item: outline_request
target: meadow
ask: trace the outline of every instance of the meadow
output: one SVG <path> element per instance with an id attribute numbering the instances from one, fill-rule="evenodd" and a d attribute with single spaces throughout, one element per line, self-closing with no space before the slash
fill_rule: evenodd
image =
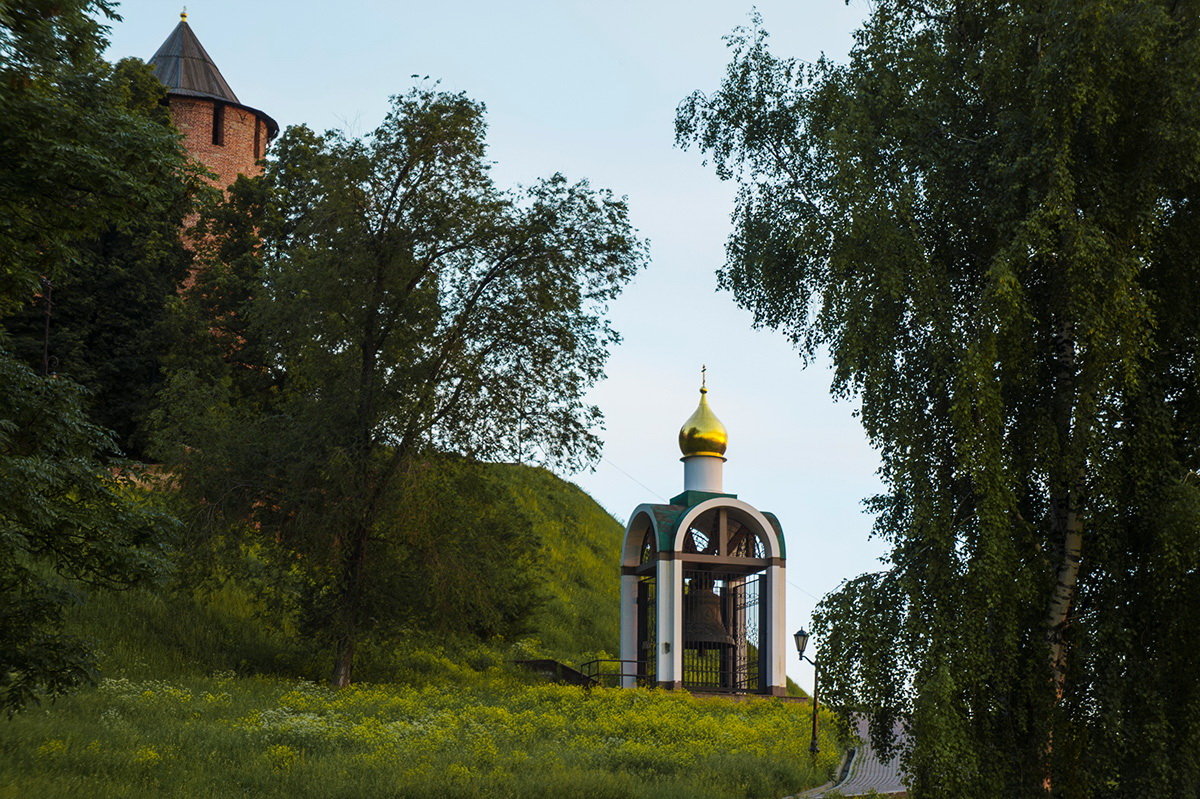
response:
<path id="1" fill-rule="evenodd" d="M 474 641 L 416 632 L 363 648 L 357 685 L 338 691 L 324 686 L 329 656 L 304 641 L 291 626 L 279 624 L 250 583 L 233 580 L 206 592 L 159 588 L 82 594 L 68 616 L 68 631 L 87 640 L 99 655 L 98 683 L 75 694 L 28 708 L 10 720 L 0 719 L 0 799 L 105 799 L 109 797 L 438 797 L 557 797 L 634 798 L 780 797 L 825 781 L 841 760 L 834 716 L 822 713 L 821 754 L 813 761 L 809 748 L 809 704 L 765 699 L 741 702 L 658 690 L 584 689 L 546 683 L 513 667 L 513 659 L 553 656 L 573 664 L 612 651 L 617 625 L 612 569 L 621 528 L 581 491 L 537 469 L 497 469 L 515 507 L 527 507 L 544 543 L 543 560 L 560 566 L 542 586 L 546 598 L 528 635 L 514 641 Z"/>
<path id="2" fill-rule="evenodd" d="M 499 665 L 467 676 L 459 666 L 427 656 L 426 668 L 443 676 L 420 685 L 359 685 L 338 691 L 306 681 L 227 675 L 166 680 L 105 679 L 95 688 L 28 711 L 0 726 L 0 797 L 390 797 L 567 797 L 624 798 L 778 797 L 823 781 L 840 758 L 831 733 L 822 734 L 822 753 L 814 761 L 807 751 L 808 705 L 767 700 L 740 702 L 655 690 L 591 689 L 525 682 Z"/>

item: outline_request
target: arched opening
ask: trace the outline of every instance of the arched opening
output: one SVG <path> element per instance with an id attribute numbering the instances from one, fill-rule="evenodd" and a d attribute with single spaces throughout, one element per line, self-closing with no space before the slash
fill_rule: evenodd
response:
<path id="1" fill-rule="evenodd" d="M 755 519 L 736 508 L 718 506 L 705 511 L 689 522 L 682 536 L 679 556 L 682 561 L 682 685 L 691 690 L 741 692 L 757 692 L 765 690 L 766 665 L 762 643 L 767 635 L 767 606 L 765 594 L 768 545 Z"/>
<path id="2" fill-rule="evenodd" d="M 656 682 L 657 668 L 656 649 L 659 639 L 657 609 L 657 569 L 659 558 L 658 534 L 653 520 L 648 513 L 635 513 L 627 529 L 623 550 L 624 581 L 622 619 L 622 672 L 638 684 L 652 685 Z"/>
<path id="3" fill-rule="evenodd" d="M 656 528 L 653 521 L 648 513 L 642 512 L 636 514 L 627 527 L 622 549 L 622 566 L 636 568 L 654 560 L 653 556 L 647 554 L 647 546 L 655 553 L 658 549 Z"/>
<path id="4" fill-rule="evenodd" d="M 639 564 L 639 575 L 637 589 L 637 675 L 644 684 L 652 683 L 657 670 L 656 658 L 657 642 L 656 583 L 655 568 L 658 556 L 656 535 L 653 527 L 648 527 L 644 534 L 640 551 Z"/>
<path id="5" fill-rule="evenodd" d="M 691 521 L 683 535 L 681 551 L 684 555 L 697 555 L 707 557 L 726 557 L 738 560 L 748 559 L 762 560 L 768 557 L 768 547 L 758 523 L 751 517 L 735 508 L 717 507 L 704 512 Z"/>

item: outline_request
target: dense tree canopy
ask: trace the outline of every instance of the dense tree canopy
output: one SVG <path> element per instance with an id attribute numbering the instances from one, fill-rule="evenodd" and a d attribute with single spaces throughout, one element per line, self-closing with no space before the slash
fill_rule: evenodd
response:
<path id="1" fill-rule="evenodd" d="M 35 0 L 9 0 L 0 4 L 0 138 L 5 156 L 0 171 L 0 315 L 8 315 L 41 289 L 42 279 L 61 279 L 90 255 L 89 250 L 102 235 L 137 224 L 148 209 L 177 208 L 187 169 L 175 132 L 164 125 L 164 110 L 156 105 L 161 88 L 142 65 L 127 61 L 115 68 L 102 59 L 105 29 L 97 19 L 112 14 L 113 4 L 99 0 L 74 0 L 52 3 Z"/>
<path id="2" fill-rule="evenodd" d="M 54 2 L 0 2 L 0 385 L 0 707 L 13 712 L 41 693 L 58 693 L 89 677 L 92 659 L 86 644 L 61 635 L 62 607 L 72 599 L 71 585 L 124 586 L 152 573 L 150 552 L 171 532 L 170 520 L 135 499 L 126 473 L 113 470 L 114 444 L 109 435 L 86 417 L 81 388 L 66 377 L 53 377 L 22 364 L 12 355 L 11 314 L 36 303 L 48 287 L 77 280 L 83 265 L 93 263 L 106 235 L 121 236 L 138 227 L 144 208 L 176 206 L 189 178 L 176 135 L 163 124 L 162 112 L 154 104 L 155 90 L 143 65 L 126 63 L 114 68 L 101 59 L 104 29 L 96 19 L 111 13 L 108 2 Z M 29 357 L 43 367 L 44 350 Z"/>
<path id="3" fill-rule="evenodd" d="M 583 400 L 616 338 L 604 318 L 605 307 L 643 262 L 643 246 L 630 230 L 624 201 L 556 175 L 518 190 L 501 191 L 491 181 L 485 153 L 483 106 L 461 95 L 420 87 L 396 98 L 384 124 L 363 140 L 293 126 L 275 144 L 262 179 L 241 181 L 209 221 L 211 259 L 185 300 L 183 313 L 194 319 L 187 360 L 174 368 L 160 417 L 162 449 L 204 511 L 196 529 L 243 524 L 268 535 L 280 554 L 303 565 L 311 579 L 308 617 L 322 620 L 312 631 L 336 649 L 335 684 L 349 682 L 356 642 L 372 625 L 387 623 L 387 608 L 371 601 L 367 575 L 396 547 L 395 535 L 383 524 L 385 505 L 405 502 L 400 490 L 429 453 L 450 452 L 485 460 L 518 459 L 575 467 L 596 456 L 599 412 Z M 217 361 L 195 357 L 206 349 L 221 358 Z"/>
<path id="4" fill-rule="evenodd" d="M 86 641 L 62 633 L 64 608 L 78 600 L 85 587 L 120 588 L 140 583 L 157 572 L 162 544 L 173 532 L 175 521 L 138 498 L 128 480 L 116 478 L 100 460 L 114 449 L 109 435 L 88 421 L 82 412 L 79 387 L 68 380 L 45 378 L 8 358 L 0 358 L 0 557 L 0 711 L 12 713 L 43 694 L 59 694 L 93 677 L 95 659 Z"/>
<path id="5" fill-rule="evenodd" d="M 718 92 L 692 95 L 678 109 L 679 140 L 707 152 L 721 176 L 741 183 L 722 281 L 761 323 L 785 331 L 808 356 L 827 346 L 836 368 L 835 393 L 859 398 L 865 430 L 880 451 L 887 494 L 873 501 L 878 533 L 892 544 L 889 569 L 854 579 L 824 601 L 819 616 L 825 684 L 840 705 L 871 710 L 880 744 L 897 717 L 914 733 L 906 762 L 918 797 L 1200 795 L 1200 666 L 1193 654 L 1200 648 L 1200 395 L 1197 194 L 1200 182 L 1200 38 L 1192 3 L 1112 0 L 989 3 L 954 0 L 880 0 L 858 36 L 848 64 L 806 63 L 772 56 L 760 24 L 731 36 L 733 60 Z"/>
<path id="6" fill-rule="evenodd" d="M 159 381 L 157 332 L 166 302 L 186 273 L 190 259 L 178 233 L 198 188 L 194 169 L 185 158 L 165 104 L 165 88 L 139 59 L 125 59 L 112 66 L 101 58 L 105 30 L 97 19 L 111 13 L 112 3 L 18 3 L 0 4 L 0 81 L 0 137 L 6 162 L 0 170 L 0 324 L 10 353 L 39 373 L 64 375 L 88 388 L 85 402 L 91 420 L 112 431 L 126 453 L 140 454 L 139 424 Z"/>

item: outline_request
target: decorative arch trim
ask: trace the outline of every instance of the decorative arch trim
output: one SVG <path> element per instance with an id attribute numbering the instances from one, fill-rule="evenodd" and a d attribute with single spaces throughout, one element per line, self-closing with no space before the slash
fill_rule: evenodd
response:
<path id="1" fill-rule="evenodd" d="M 654 533 L 654 541 L 661 541 L 659 525 L 655 517 L 654 506 L 644 504 L 635 509 L 626 528 L 622 552 L 622 567 L 637 567 L 640 563 L 641 550 L 647 528 L 651 529 Z"/>
<path id="2" fill-rule="evenodd" d="M 786 558 L 786 552 L 782 531 L 777 522 L 773 523 L 766 515 L 741 500 L 723 497 L 717 497 L 702 502 L 687 509 L 677 520 L 673 533 L 671 544 L 672 551 L 682 551 L 684 544 L 684 538 L 691 524 L 702 514 L 710 510 L 722 508 L 734 510 L 750 519 L 757 528 L 757 532 L 762 536 L 766 544 L 768 558 Z"/>

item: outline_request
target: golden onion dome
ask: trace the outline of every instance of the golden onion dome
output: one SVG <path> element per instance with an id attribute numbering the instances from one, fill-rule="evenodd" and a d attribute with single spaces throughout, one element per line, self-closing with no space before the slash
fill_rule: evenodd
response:
<path id="1" fill-rule="evenodd" d="M 700 390 L 700 399 L 698 407 L 682 426 L 679 433 L 679 447 L 684 457 L 699 456 L 723 457 L 728 443 L 728 435 L 725 427 L 712 411 L 707 400 L 707 388 L 702 386 Z"/>

